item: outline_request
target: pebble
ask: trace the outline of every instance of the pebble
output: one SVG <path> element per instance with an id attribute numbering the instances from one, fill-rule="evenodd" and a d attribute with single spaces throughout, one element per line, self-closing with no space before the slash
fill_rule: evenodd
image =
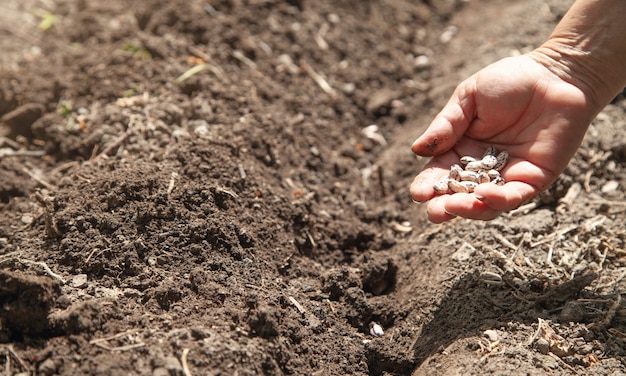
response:
<path id="1" fill-rule="evenodd" d="M 548 353 L 550 350 L 550 346 L 549 342 L 545 339 L 543 338 L 539 338 L 535 343 L 535 347 L 540 353 L 544 354 L 548 354 Z"/>
<path id="2" fill-rule="evenodd" d="M 499 337 L 496 331 L 494 330 L 487 330 L 483 332 L 483 334 L 484 336 L 490 340 L 488 341 L 494 342 L 498 341 Z"/>

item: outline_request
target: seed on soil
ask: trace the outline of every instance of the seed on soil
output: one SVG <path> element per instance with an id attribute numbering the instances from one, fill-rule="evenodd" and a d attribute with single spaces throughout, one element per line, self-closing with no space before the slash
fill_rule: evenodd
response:
<path id="1" fill-rule="evenodd" d="M 384 331 L 383 329 L 378 323 L 372 322 L 370 325 L 370 334 L 377 337 L 380 337 L 384 335 Z"/>
<path id="2" fill-rule="evenodd" d="M 509 156 L 508 152 L 504 151 L 498 153 L 495 147 L 490 146 L 485 152 L 481 159 L 470 156 L 462 156 L 460 159 L 460 164 L 453 164 L 450 168 L 449 174 L 441 180 L 433 185 L 433 189 L 436 194 L 461 193 L 472 193 L 478 184 L 493 183 L 499 185 L 504 185 L 505 181 L 502 177 L 499 171 L 505 166 Z"/>

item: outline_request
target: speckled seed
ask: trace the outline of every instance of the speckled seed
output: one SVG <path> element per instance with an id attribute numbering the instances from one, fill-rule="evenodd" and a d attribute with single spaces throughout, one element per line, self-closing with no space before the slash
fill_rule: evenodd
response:
<path id="1" fill-rule="evenodd" d="M 451 166 L 449 175 L 449 179 L 456 180 L 460 180 L 460 173 L 464 170 L 457 164 L 455 164 Z"/>
<path id="2" fill-rule="evenodd" d="M 458 181 L 454 180 L 449 180 L 448 183 L 448 187 L 452 192 L 459 193 L 469 193 L 469 190 L 465 185 Z"/>
<path id="3" fill-rule="evenodd" d="M 434 184 L 433 188 L 436 193 L 439 194 L 445 194 L 449 192 L 448 184 L 448 180 L 450 180 L 446 178 Z"/>
<path id="4" fill-rule="evenodd" d="M 465 170 L 477 172 L 483 169 L 481 161 L 473 161 L 475 162 L 470 162 L 465 166 Z"/>
<path id="5" fill-rule="evenodd" d="M 471 162 L 475 162 L 477 160 L 473 157 L 469 156 L 462 156 L 460 160 L 461 164 L 465 166 L 466 165 Z"/>
<path id="6" fill-rule="evenodd" d="M 384 331 L 382 327 L 377 323 L 371 323 L 370 326 L 370 334 L 377 337 L 380 337 L 384 335 Z"/>
<path id="7" fill-rule="evenodd" d="M 478 173 L 471 171 L 460 171 L 459 174 L 459 180 L 464 181 L 471 181 L 478 182 Z"/>
<path id="8" fill-rule="evenodd" d="M 462 181 L 461 184 L 465 186 L 467 189 L 469 193 L 473 192 L 478 183 L 477 183 L 473 181 Z"/>
<path id="9" fill-rule="evenodd" d="M 490 179 L 493 180 L 499 177 L 500 177 L 500 175 L 499 171 L 492 169 L 488 171 L 487 170 L 487 174 Z"/>
<path id="10" fill-rule="evenodd" d="M 476 181 L 480 184 L 483 183 L 487 183 L 491 181 L 491 179 L 487 172 L 480 172 L 478 175 L 478 181 Z"/>
<path id="11" fill-rule="evenodd" d="M 509 153 L 505 151 L 503 151 L 496 156 L 497 162 L 492 168 L 498 171 L 499 171 L 503 168 L 507 161 L 509 156 Z"/>
<path id="12" fill-rule="evenodd" d="M 483 158 L 487 156 L 496 156 L 497 152 L 497 149 L 493 146 L 489 146 L 485 151 L 483 155 Z"/>
<path id="13" fill-rule="evenodd" d="M 494 167 L 498 162 L 497 158 L 495 156 L 491 155 L 486 155 L 481 161 L 482 168 L 488 170 Z"/>
<path id="14" fill-rule="evenodd" d="M 500 186 L 505 184 L 505 182 L 504 178 L 500 177 L 498 177 L 491 181 L 497 185 L 501 185 Z"/>

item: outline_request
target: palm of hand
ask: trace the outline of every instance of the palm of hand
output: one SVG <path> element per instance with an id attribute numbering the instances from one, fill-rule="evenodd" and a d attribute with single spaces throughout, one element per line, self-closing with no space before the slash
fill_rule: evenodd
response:
<path id="1" fill-rule="evenodd" d="M 521 56 L 502 60 L 485 68 L 459 85 L 448 103 L 423 134 L 415 142 L 412 149 L 417 155 L 434 156 L 410 186 L 411 196 L 416 202 L 428 201 L 428 214 L 431 221 L 438 223 L 457 216 L 486 220 L 493 219 L 503 211 L 514 209 L 549 186 L 563 170 L 579 146 L 588 125 L 594 115 L 583 92 L 573 85 L 561 79 L 555 74 L 528 56 Z M 509 152 L 511 157 L 502 173 L 507 182 L 504 186 L 489 184 L 479 185 L 473 194 L 458 193 L 453 195 L 435 196 L 432 187 L 462 155 L 480 156 L 489 145 Z"/>

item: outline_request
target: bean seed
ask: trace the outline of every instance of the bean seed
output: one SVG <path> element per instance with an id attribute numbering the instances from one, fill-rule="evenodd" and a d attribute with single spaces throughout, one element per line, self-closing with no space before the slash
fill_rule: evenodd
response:
<path id="1" fill-rule="evenodd" d="M 446 178 L 436 183 L 433 187 L 434 191 L 438 194 L 445 194 L 449 192 L 448 181 L 449 179 Z"/>
<path id="2" fill-rule="evenodd" d="M 471 181 L 478 182 L 479 178 L 479 174 L 475 172 L 471 171 L 466 171 L 464 170 L 459 172 L 459 180 L 462 181 Z"/>
<path id="3" fill-rule="evenodd" d="M 480 184 L 485 183 L 487 183 L 491 181 L 491 179 L 487 172 L 483 172 L 485 171 L 478 173 L 477 178 L 478 178 L 477 182 Z"/>
<path id="4" fill-rule="evenodd" d="M 460 180 L 460 173 L 464 170 L 457 164 L 455 164 L 451 166 L 451 167 L 449 175 L 449 179 L 456 180 Z"/>
<path id="5" fill-rule="evenodd" d="M 495 156 L 491 155 L 487 155 L 481 160 L 481 164 L 482 168 L 488 170 L 494 167 L 498 162 L 497 158 Z"/>
<path id="6" fill-rule="evenodd" d="M 449 180 L 448 183 L 448 187 L 452 192 L 459 193 L 469 193 L 469 188 L 465 185 L 458 181 L 454 180 Z"/>
<path id="7" fill-rule="evenodd" d="M 482 165 L 482 161 L 473 161 L 475 162 L 470 162 L 465 166 L 465 170 L 469 171 L 473 171 L 477 172 L 483 169 Z"/>
<path id="8" fill-rule="evenodd" d="M 497 157 L 497 163 L 492 168 L 498 171 L 499 171 L 503 168 L 507 161 L 509 156 L 509 153 L 505 151 L 502 151 Z"/>
<path id="9" fill-rule="evenodd" d="M 461 184 L 465 186 L 467 189 L 469 193 L 473 192 L 478 183 L 473 181 L 462 181 Z"/>
<path id="10" fill-rule="evenodd" d="M 460 158 L 460 161 L 462 165 L 466 165 L 471 162 L 475 162 L 477 160 L 473 157 L 469 156 L 464 156 Z"/>
<path id="11" fill-rule="evenodd" d="M 500 172 L 494 169 L 490 169 L 492 170 L 487 171 L 487 175 L 489 176 L 490 180 L 493 180 L 499 177 L 500 177 Z"/>
<path id="12" fill-rule="evenodd" d="M 491 181 L 495 184 L 497 185 L 501 185 L 500 186 L 505 184 L 505 182 L 504 178 L 500 177 L 498 177 Z"/>

